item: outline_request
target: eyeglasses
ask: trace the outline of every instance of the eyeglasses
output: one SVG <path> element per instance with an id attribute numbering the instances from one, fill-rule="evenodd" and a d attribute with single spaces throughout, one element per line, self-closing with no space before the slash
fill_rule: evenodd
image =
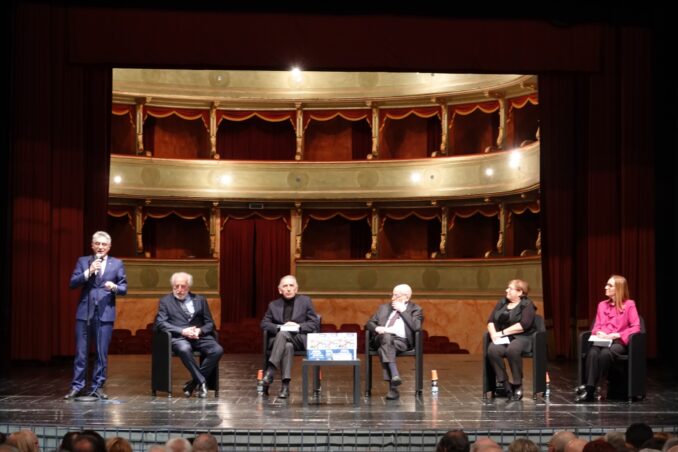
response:
<path id="1" fill-rule="evenodd" d="M 106 242 L 93 242 L 93 245 L 98 246 L 103 246 L 105 247 L 110 246 L 110 243 Z"/>

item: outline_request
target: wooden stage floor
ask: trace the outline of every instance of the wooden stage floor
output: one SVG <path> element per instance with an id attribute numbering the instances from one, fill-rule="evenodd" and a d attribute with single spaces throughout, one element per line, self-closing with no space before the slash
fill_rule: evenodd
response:
<path id="1" fill-rule="evenodd" d="M 318 399 L 311 398 L 308 408 L 302 405 L 300 358 L 296 358 L 289 400 L 277 398 L 279 379 L 272 384 L 270 397 L 259 396 L 256 391 L 256 374 L 261 365 L 261 355 L 233 354 L 223 356 L 220 365 L 220 398 L 214 398 L 212 391 L 207 399 L 183 398 L 180 389 L 189 375 L 177 358 L 173 361 L 174 398 L 167 398 L 164 392 L 153 398 L 150 391 L 150 355 L 111 355 L 106 390 L 110 397 L 108 401 L 84 402 L 65 401 L 61 398 L 68 391 L 71 377 L 71 361 L 50 365 L 15 366 L 8 377 L 0 378 L 0 432 L 12 431 L 20 427 L 36 428 L 59 427 L 54 433 L 58 435 L 65 429 L 91 428 L 107 432 L 127 431 L 154 432 L 197 432 L 202 431 L 273 432 L 348 432 L 378 435 L 387 432 L 429 432 L 433 437 L 449 429 L 459 428 L 478 436 L 513 435 L 516 431 L 548 439 L 553 431 L 566 429 L 595 435 L 598 431 L 623 430 L 632 422 L 644 422 L 657 429 L 678 432 L 678 382 L 666 371 L 653 365 L 648 368 L 647 398 L 641 402 L 609 401 L 586 404 L 574 404 L 572 389 L 575 384 L 576 367 L 571 362 L 550 362 L 548 366 L 551 382 L 551 399 L 531 399 L 531 360 L 525 360 L 525 399 L 509 403 L 505 399 L 483 400 L 481 385 L 481 357 L 474 355 L 425 355 L 424 396 L 414 397 L 413 358 L 401 358 L 399 362 L 404 382 L 401 388 L 401 398 L 396 401 L 385 400 L 386 386 L 379 378 L 380 372 L 376 357 L 372 398 L 362 397 L 361 406 L 354 406 L 352 398 L 352 367 L 326 367 L 323 372 L 322 393 Z M 439 394 L 435 397 L 430 393 L 430 369 L 437 369 L 439 377 Z M 361 381 L 364 390 L 364 364 Z"/>

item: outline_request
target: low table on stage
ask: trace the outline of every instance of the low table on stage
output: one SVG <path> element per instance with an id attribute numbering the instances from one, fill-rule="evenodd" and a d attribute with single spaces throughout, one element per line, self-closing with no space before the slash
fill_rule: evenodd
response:
<path id="1" fill-rule="evenodd" d="M 354 377 L 353 388 L 353 399 L 354 405 L 360 405 L 360 360 L 338 360 L 334 361 L 330 360 L 314 360 L 304 359 L 302 362 L 302 382 L 303 404 L 304 406 L 308 406 L 308 368 L 312 366 L 320 366 L 324 367 L 335 366 L 353 366 L 353 373 Z"/>

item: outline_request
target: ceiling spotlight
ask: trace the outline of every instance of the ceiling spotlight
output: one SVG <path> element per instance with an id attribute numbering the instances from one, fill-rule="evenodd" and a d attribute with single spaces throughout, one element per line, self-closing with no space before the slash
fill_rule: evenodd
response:
<path id="1" fill-rule="evenodd" d="M 220 176 L 219 180 L 222 185 L 230 185 L 232 182 L 232 176 L 230 175 L 224 175 Z"/>
<path id="2" fill-rule="evenodd" d="M 422 177 L 420 173 L 416 172 L 412 172 L 414 173 L 411 173 L 410 178 L 411 182 L 416 184 L 420 182 Z"/>
<path id="3" fill-rule="evenodd" d="M 291 69 L 291 75 L 294 81 L 299 82 L 301 82 L 303 78 L 301 69 L 296 66 Z"/>
<path id="4" fill-rule="evenodd" d="M 113 177 L 113 182 L 116 184 L 120 184 L 122 181 L 122 177 L 119 175 L 117 175 Z"/>
<path id="5" fill-rule="evenodd" d="M 486 168 L 485 171 L 485 175 L 489 177 L 493 176 L 494 175 L 494 171 L 493 168 Z"/>

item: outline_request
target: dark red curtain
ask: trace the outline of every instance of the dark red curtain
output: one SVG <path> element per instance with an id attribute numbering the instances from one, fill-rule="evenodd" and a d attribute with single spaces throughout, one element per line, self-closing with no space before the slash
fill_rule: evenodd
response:
<path id="1" fill-rule="evenodd" d="M 622 28 L 619 33 L 608 29 L 603 34 L 608 58 L 603 62 L 600 72 L 592 75 L 545 75 L 540 77 L 542 141 L 541 153 L 543 270 L 546 315 L 553 320 L 557 355 L 572 356 L 576 319 L 586 324 L 593 320 L 597 303 L 604 298 L 604 284 L 611 274 L 622 274 L 629 280 L 632 298 L 636 300 L 640 314 L 645 317 L 648 333 L 648 350 L 650 357 L 656 354 L 655 254 L 654 219 L 654 156 L 650 122 L 653 118 L 650 75 L 644 68 L 650 64 L 648 34 L 642 30 Z"/>
<path id="2" fill-rule="evenodd" d="M 289 232 L 283 219 L 268 219 L 257 216 L 253 216 L 243 219 L 228 218 L 221 231 L 220 265 L 220 286 L 222 302 L 222 323 L 235 322 L 248 317 L 262 317 L 269 302 L 278 297 L 277 287 L 280 278 L 290 273 L 290 249 Z"/>
<path id="3" fill-rule="evenodd" d="M 294 160 L 296 145 L 295 133 L 292 124 L 289 120 L 278 122 L 270 122 L 255 116 L 243 121 L 233 121 L 223 120 L 219 125 L 217 135 L 217 151 L 221 159 L 238 160 Z"/>

